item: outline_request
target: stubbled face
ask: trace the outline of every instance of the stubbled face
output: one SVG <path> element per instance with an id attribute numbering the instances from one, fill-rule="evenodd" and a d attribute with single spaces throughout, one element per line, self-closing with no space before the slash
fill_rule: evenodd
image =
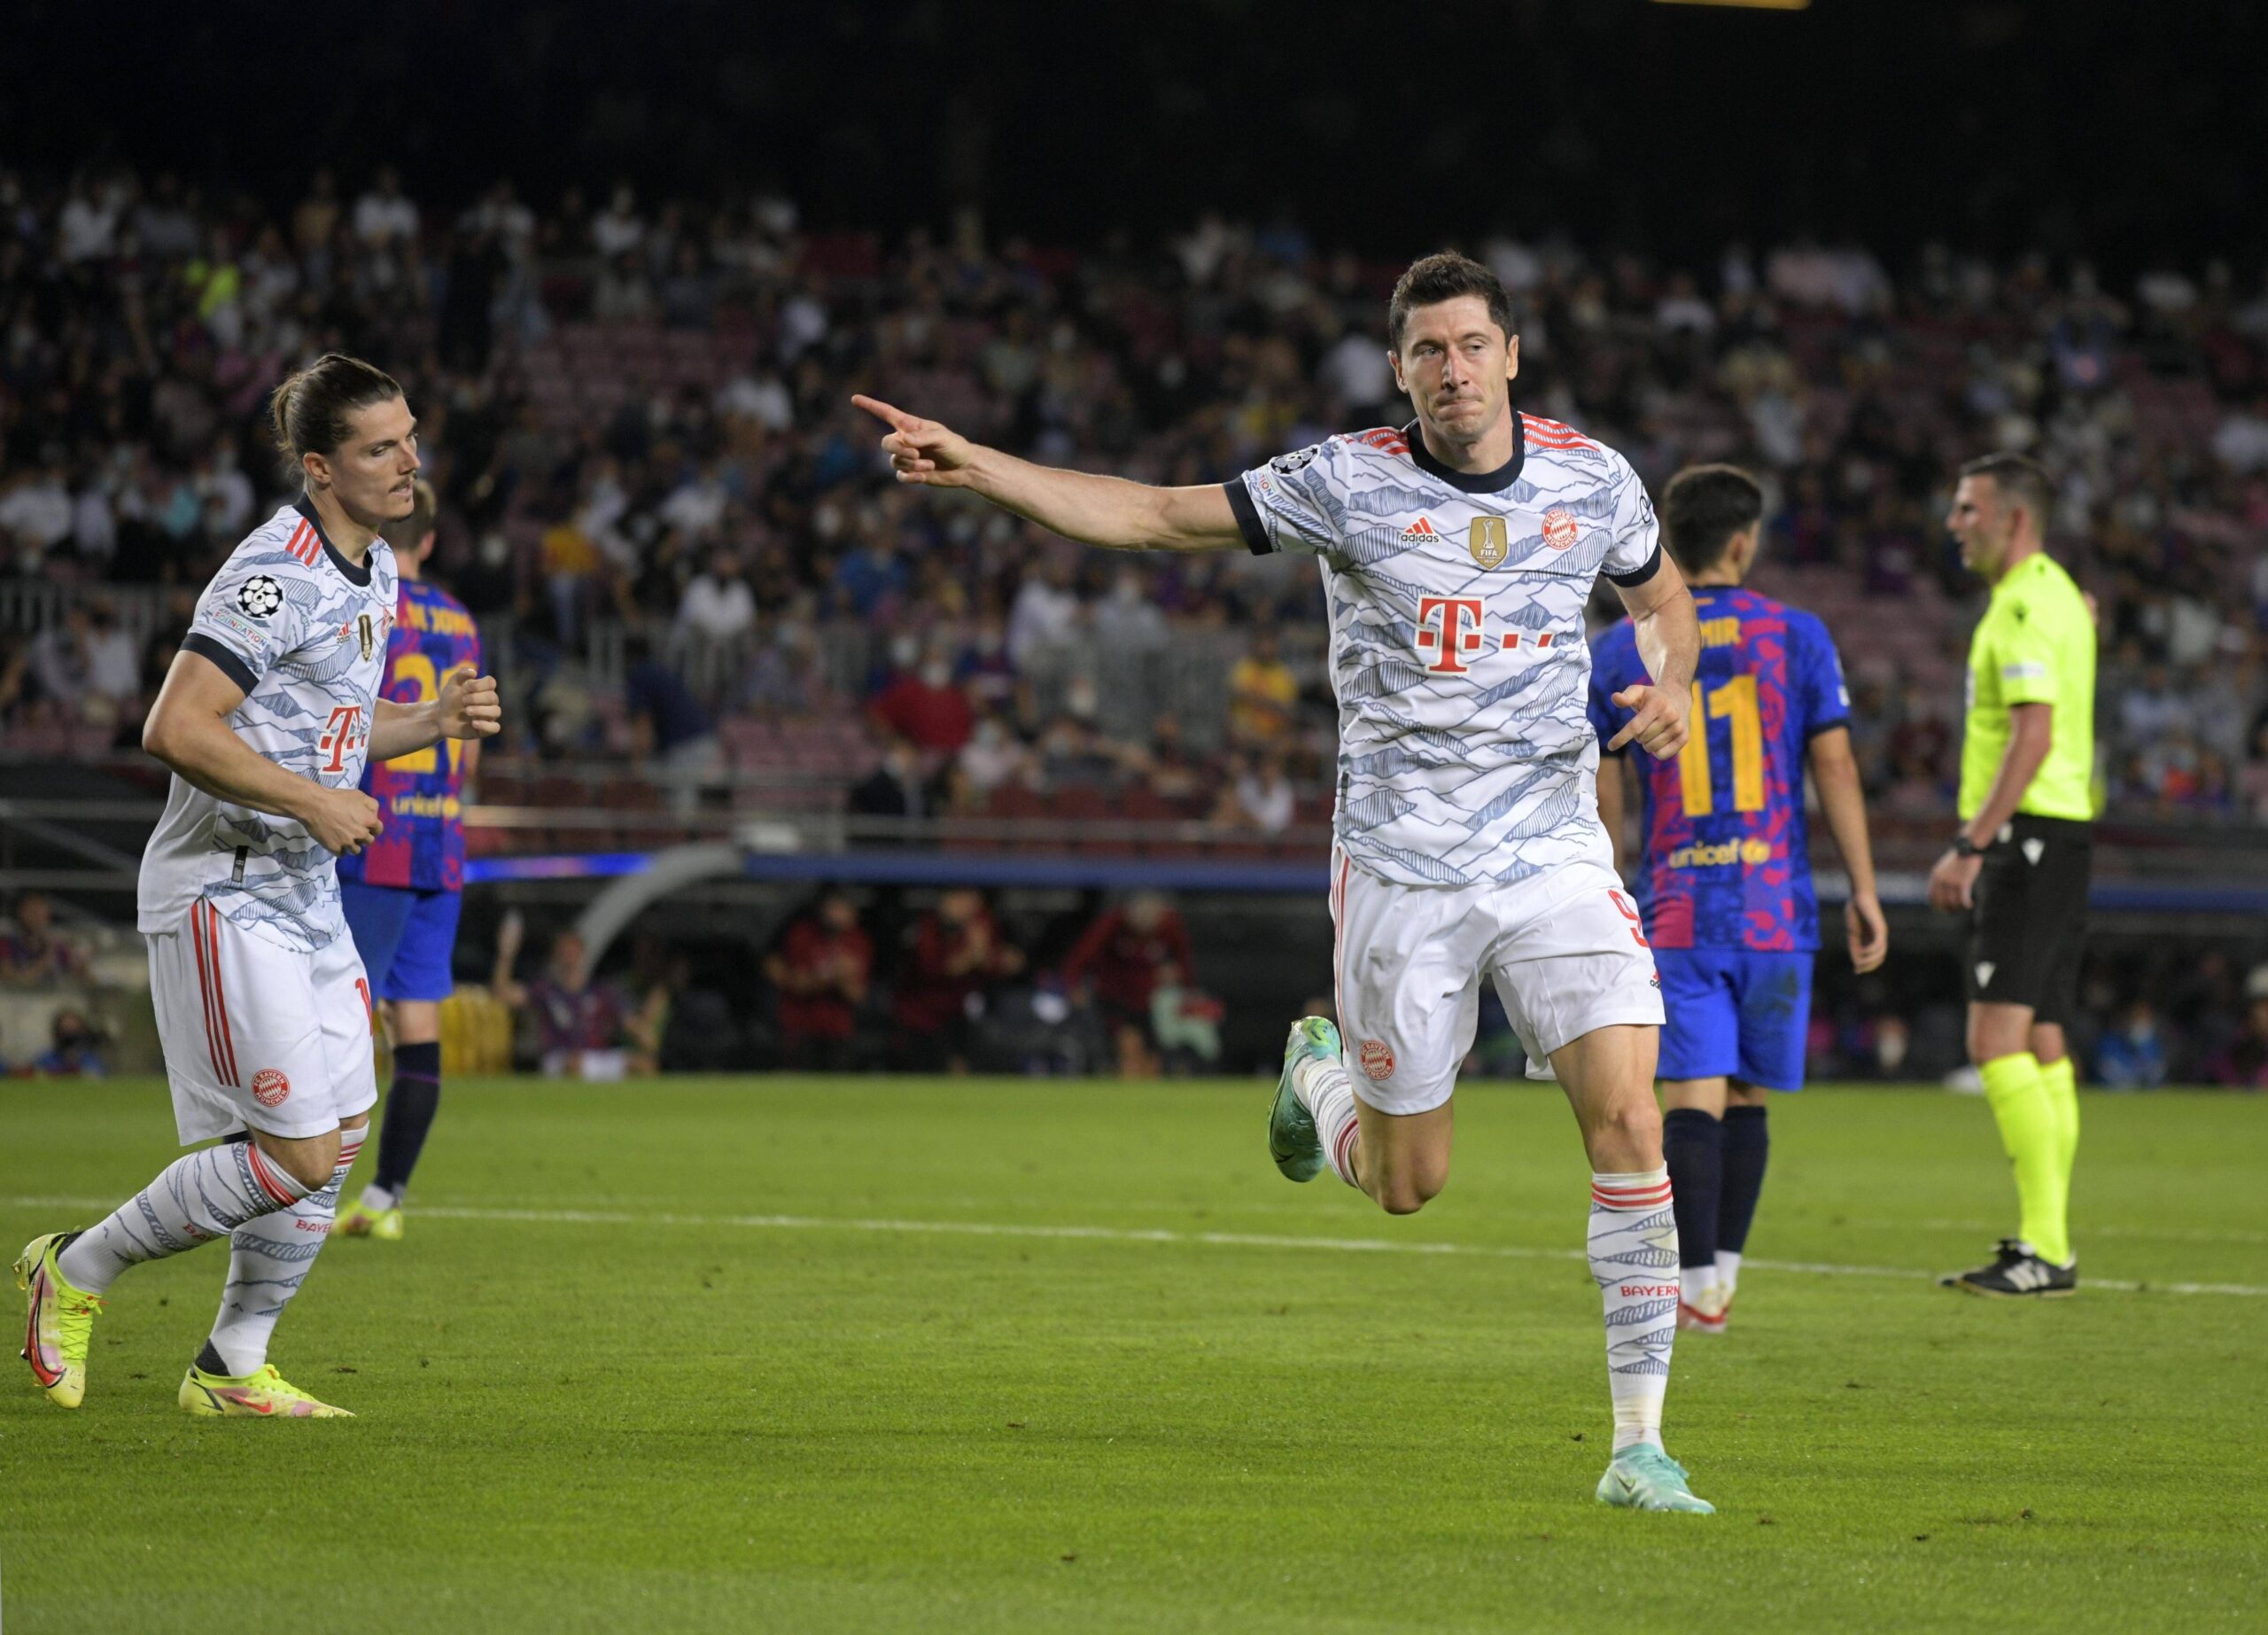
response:
<path id="1" fill-rule="evenodd" d="M 1487 301 L 1478 295 L 1465 295 L 1413 309 L 1408 316 L 1399 351 L 1390 354 L 1396 379 L 1427 428 L 1449 443 L 1474 444 L 1494 428 L 1507 409 L 1509 383 L 1518 373 L 1518 339 L 1504 332 L 1489 315 Z"/>
<path id="2" fill-rule="evenodd" d="M 420 470 L 415 419 L 403 398 L 396 397 L 362 408 L 350 417 L 350 436 L 333 451 L 306 455 L 304 463 L 314 483 L 327 483 L 340 507 L 357 524 L 374 529 L 409 515 L 415 506 L 415 480 Z"/>
<path id="3" fill-rule="evenodd" d="M 2004 504 L 1992 477 L 1964 476 L 1959 480 L 1946 521 L 1958 544 L 1964 565 L 1988 579 L 1996 575 L 2007 553 L 2015 528 L 2016 511 Z"/>

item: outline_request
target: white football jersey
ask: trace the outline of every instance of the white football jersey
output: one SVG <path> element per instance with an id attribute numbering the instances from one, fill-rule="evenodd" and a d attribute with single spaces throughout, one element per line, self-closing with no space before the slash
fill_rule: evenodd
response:
<path id="1" fill-rule="evenodd" d="M 1340 717 L 1335 836 L 1355 866 L 1386 881 L 1416 885 L 1519 882 L 1581 858 L 1608 861 L 1612 850 L 1596 812 L 1596 740 L 1585 713 L 1590 661 L 1583 611 L 1600 572 L 1627 587 L 1643 583 L 1659 569 L 1656 518 L 1643 483 L 1624 457 L 1559 423 L 1518 415 L 1512 460 L 1492 474 L 1456 473 L 1430 458 L 1414 426 L 1339 436 L 1272 461 L 1225 485 L 1247 543 L 1255 553 L 1311 552 L 1319 557 L 1329 610 L 1331 674 Z"/>
<path id="2" fill-rule="evenodd" d="M 282 508 L 243 541 L 206 588 L 182 647 L 214 663 L 247 694 L 229 723 L 251 749 L 280 767 L 334 788 L 355 788 L 361 781 L 396 605 L 397 575 L 390 547 L 377 540 L 359 569 L 326 539 L 309 501 Z M 298 821 L 226 803 L 175 775 L 163 817 L 145 848 L 139 876 L 137 927 L 144 933 L 175 930 L 192 904 L 206 898 L 235 925 L 281 946 L 312 953 L 346 932 L 333 857 Z"/>

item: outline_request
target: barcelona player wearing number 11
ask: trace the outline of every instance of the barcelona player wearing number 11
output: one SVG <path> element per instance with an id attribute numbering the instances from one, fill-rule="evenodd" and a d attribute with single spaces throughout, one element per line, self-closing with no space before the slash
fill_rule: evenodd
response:
<path id="1" fill-rule="evenodd" d="M 1660 511 L 1664 541 L 1685 572 L 1696 601 L 1703 643 L 1695 681 L 1691 734 L 1677 759 L 1603 759 L 1598 782 L 1600 814 L 1622 863 L 1625 760 L 1639 772 L 1643 844 L 1635 889 L 1658 964 L 1666 1019 L 1661 1035 L 1665 1156 L 1673 1187 L 1681 1257 L 1680 1327 L 1698 1332 L 1722 1331 L 1765 1171 L 1767 1091 L 1798 1091 L 1803 1083 L 1819 915 L 1810 872 L 1804 778 L 1807 766 L 1851 881 L 1845 915 L 1849 953 L 1860 973 L 1877 968 L 1888 951 L 1858 773 L 1849 744 L 1849 704 L 1834 645 L 1820 619 L 1741 587 L 1756 554 L 1765 498 L 1755 479 L 1732 466 L 1705 465 L 1683 471 L 1666 487 Z M 1588 711 L 1604 745 L 1627 721 L 1612 695 L 1647 678 L 1627 619 L 1596 639 Z"/>
<path id="2" fill-rule="evenodd" d="M 393 1078 L 385 1102 L 375 1176 L 338 1224 L 344 1235 L 399 1239 L 404 1231 L 400 1201 L 437 1112 L 440 1086 L 439 1006 L 453 989 L 453 954 L 461 905 L 463 866 L 462 790 L 476 767 L 478 745 L 453 742 L 368 767 L 362 788 L 378 801 L 384 829 L 361 855 L 340 858 L 339 873 L 346 918 L 369 975 L 373 997 L 388 1004 L 393 1044 Z M 400 592 L 380 696 L 400 705 L 438 697 L 443 680 L 460 668 L 478 672 L 481 644 L 469 611 L 423 575 L 435 542 L 436 499 L 431 486 L 420 480 L 412 515 L 385 529 L 400 572 Z"/>

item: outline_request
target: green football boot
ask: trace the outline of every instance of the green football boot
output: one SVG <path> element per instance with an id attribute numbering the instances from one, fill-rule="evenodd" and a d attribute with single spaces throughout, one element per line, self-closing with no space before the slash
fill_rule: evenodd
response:
<path id="1" fill-rule="evenodd" d="M 1271 1107 L 1269 1126 L 1270 1155 L 1281 1173 L 1296 1183 L 1309 1181 L 1324 1167 L 1325 1157 L 1313 1117 L 1295 1091 L 1293 1069 L 1303 1060 L 1337 1062 L 1341 1055 L 1341 1042 L 1334 1024 L 1322 1017 L 1305 1017 L 1293 1024 L 1287 1039 L 1283 1068 Z"/>
<path id="2" fill-rule="evenodd" d="M 1687 1472 L 1657 1445 L 1641 1442 L 1616 1454 L 1596 1488 L 1596 1499 L 1610 1506 L 1650 1511 L 1713 1514 L 1715 1507 L 1689 1491 Z"/>

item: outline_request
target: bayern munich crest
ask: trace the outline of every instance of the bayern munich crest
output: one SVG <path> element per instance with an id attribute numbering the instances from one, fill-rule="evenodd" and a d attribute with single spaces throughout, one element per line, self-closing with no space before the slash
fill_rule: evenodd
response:
<path id="1" fill-rule="evenodd" d="M 1389 1078 L 1394 1071 L 1395 1061 L 1391 1049 L 1382 1039 L 1371 1039 L 1362 1041 L 1357 1060 L 1364 1071 L 1374 1082 Z"/>
<path id="2" fill-rule="evenodd" d="M 1546 545 L 1555 550 L 1565 550 L 1574 544 L 1578 536 L 1578 525 L 1571 513 L 1563 508 L 1555 508 L 1545 513 L 1542 521 L 1542 537 Z"/>
<path id="3" fill-rule="evenodd" d="M 280 1070 L 268 1068 L 258 1071 L 252 1078 L 251 1088 L 253 1098 L 265 1107 L 273 1108 L 284 1102 L 291 1093 L 287 1075 Z"/>

